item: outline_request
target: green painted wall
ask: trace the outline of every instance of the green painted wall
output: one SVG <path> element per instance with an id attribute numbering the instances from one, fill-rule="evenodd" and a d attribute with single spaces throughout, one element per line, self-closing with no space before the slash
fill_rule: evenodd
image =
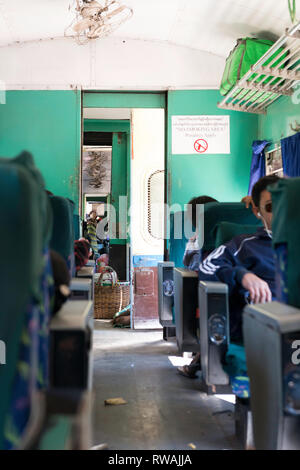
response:
<path id="1" fill-rule="evenodd" d="M 220 98 L 218 91 L 210 90 L 182 91 L 168 91 L 167 125 L 168 137 L 166 148 L 169 177 L 169 202 L 185 203 L 193 196 L 206 193 L 222 200 L 238 200 L 247 192 L 251 155 L 251 142 L 258 137 L 258 116 L 249 114 L 221 110 L 216 106 Z M 25 149 L 33 153 L 37 165 L 43 174 L 48 189 L 56 194 L 71 198 L 78 204 L 79 187 L 78 180 L 80 157 L 81 118 L 80 93 L 75 91 L 7 91 L 7 105 L 0 105 L 0 154 L 11 158 Z M 205 156 L 183 155 L 171 155 L 171 118 L 172 114 L 229 114 L 231 118 L 231 155 L 209 155 Z M 165 93 L 84 93 L 84 106 L 97 107 L 165 107 Z M 103 123 L 102 131 L 123 132 L 129 124 L 121 121 L 116 123 L 119 127 L 111 127 L 111 123 Z M 268 118 L 260 117 L 260 133 L 273 129 Z M 288 104 L 289 115 L 296 119 L 297 106 Z M 273 113 L 283 119 L 282 106 L 277 111 L 275 103 Z M 90 122 L 85 124 L 86 131 L 96 124 Z M 130 147 L 130 139 L 127 139 L 127 154 Z"/>
<path id="2" fill-rule="evenodd" d="M 258 138 L 258 115 L 222 110 L 217 107 L 217 103 L 222 99 L 217 90 L 177 90 L 168 92 L 166 103 L 164 93 L 113 93 L 109 92 L 89 93 L 84 93 L 83 105 L 87 107 L 110 107 L 115 108 L 122 107 L 133 108 L 162 107 L 166 106 L 166 129 L 167 133 L 166 150 L 166 162 L 168 170 L 167 190 L 169 203 L 186 204 L 191 197 L 198 195 L 205 194 L 213 196 L 221 201 L 238 201 L 247 193 L 249 181 L 252 142 Z M 171 121 L 172 115 L 182 115 L 196 115 L 200 114 L 214 115 L 229 114 L 231 127 L 231 155 L 171 155 L 172 144 Z"/>
<path id="3" fill-rule="evenodd" d="M 83 107 L 100 108 L 165 108 L 165 98 L 166 94 L 163 92 L 96 92 L 85 92 L 83 96 Z"/>
<path id="4" fill-rule="evenodd" d="M 37 166 L 40 170 L 45 180 L 47 189 L 60 196 L 71 198 L 78 208 L 79 190 L 79 183 L 78 179 L 80 162 L 81 122 L 81 103 L 80 92 L 72 91 L 8 91 L 6 95 L 6 105 L 0 105 L 0 156 L 14 157 L 23 150 L 27 150 L 33 154 Z"/>
<path id="5" fill-rule="evenodd" d="M 224 202 L 229 201 L 238 201 L 247 194 L 249 181 L 251 158 L 251 149 L 253 140 L 257 139 L 258 133 L 258 116 L 252 114 L 218 109 L 217 104 L 221 99 L 219 92 L 214 90 L 199 90 L 181 91 L 169 91 L 168 96 L 168 152 L 167 156 L 169 172 L 168 200 L 172 203 L 186 204 L 192 197 L 206 194 Z M 223 115 L 230 115 L 230 125 L 231 155 L 172 155 L 172 136 L 171 119 L 172 115 Z"/>
<path id="6" fill-rule="evenodd" d="M 259 139 L 263 139 L 270 140 L 272 143 L 270 149 L 277 143 L 280 143 L 280 139 L 294 134 L 290 126 L 291 123 L 295 127 L 295 121 L 300 122 L 300 104 L 294 104 L 292 97 L 282 97 L 269 107 L 266 115 L 259 115 Z"/>

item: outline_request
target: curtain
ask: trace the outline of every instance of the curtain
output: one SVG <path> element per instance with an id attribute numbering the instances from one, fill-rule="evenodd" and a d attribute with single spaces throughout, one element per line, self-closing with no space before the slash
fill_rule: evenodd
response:
<path id="1" fill-rule="evenodd" d="M 285 138 L 281 140 L 281 149 L 282 153 L 283 167 L 284 175 L 290 177 L 300 177 L 300 132 L 292 136 Z"/>
<path id="2" fill-rule="evenodd" d="M 250 179 L 248 191 L 248 195 L 251 195 L 252 189 L 254 185 L 261 177 L 265 176 L 265 147 L 271 142 L 264 140 L 262 141 L 254 141 L 252 145 L 252 158 L 250 174 Z"/>

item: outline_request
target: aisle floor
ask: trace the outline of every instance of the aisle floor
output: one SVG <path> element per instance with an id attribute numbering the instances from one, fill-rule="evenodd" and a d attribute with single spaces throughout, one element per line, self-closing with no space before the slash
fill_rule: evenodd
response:
<path id="1" fill-rule="evenodd" d="M 170 358 L 174 361 L 174 355 L 180 357 L 175 342 L 167 342 L 162 339 L 162 330 L 132 330 L 112 327 L 109 321 L 96 320 L 94 334 L 94 370 L 93 385 L 94 389 L 93 422 L 93 445 L 107 443 L 109 450 L 190 450 L 194 445 L 196 449 L 241 449 L 234 435 L 234 405 L 214 396 L 209 396 L 199 391 L 201 380 L 185 378 L 178 373 Z M 128 404 L 116 406 L 105 406 L 104 400 L 121 396 Z"/>

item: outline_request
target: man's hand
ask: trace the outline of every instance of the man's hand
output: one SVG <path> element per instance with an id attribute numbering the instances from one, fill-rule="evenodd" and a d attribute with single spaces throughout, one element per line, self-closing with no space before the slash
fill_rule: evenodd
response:
<path id="1" fill-rule="evenodd" d="M 244 203 L 245 203 L 247 210 L 250 206 L 251 205 L 253 209 L 255 207 L 254 204 L 254 203 L 251 196 L 246 196 L 240 201 Z"/>
<path id="2" fill-rule="evenodd" d="M 253 303 L 263 303 L 272 301 L 272 294 L 269 287 L 267 283 L 254 274 L 250 273 L 246 273 L 242 279 L 242 285 L 245 289 L 249 291 L 250 295 L 250 298 Z"/>

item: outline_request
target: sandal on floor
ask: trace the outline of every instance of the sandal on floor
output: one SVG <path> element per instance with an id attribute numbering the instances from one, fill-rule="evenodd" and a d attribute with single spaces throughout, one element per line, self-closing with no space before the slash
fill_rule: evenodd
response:
<path id="1" fill-rule="evenodd" d="M 186 377 L 191 378 L 195 378 L 197 377 L 195 373 L 190 371 L 189 368 L 190 367 L 186 365 L 182 367 L 178 367 L 177 370 L 180 374 Z"/>

